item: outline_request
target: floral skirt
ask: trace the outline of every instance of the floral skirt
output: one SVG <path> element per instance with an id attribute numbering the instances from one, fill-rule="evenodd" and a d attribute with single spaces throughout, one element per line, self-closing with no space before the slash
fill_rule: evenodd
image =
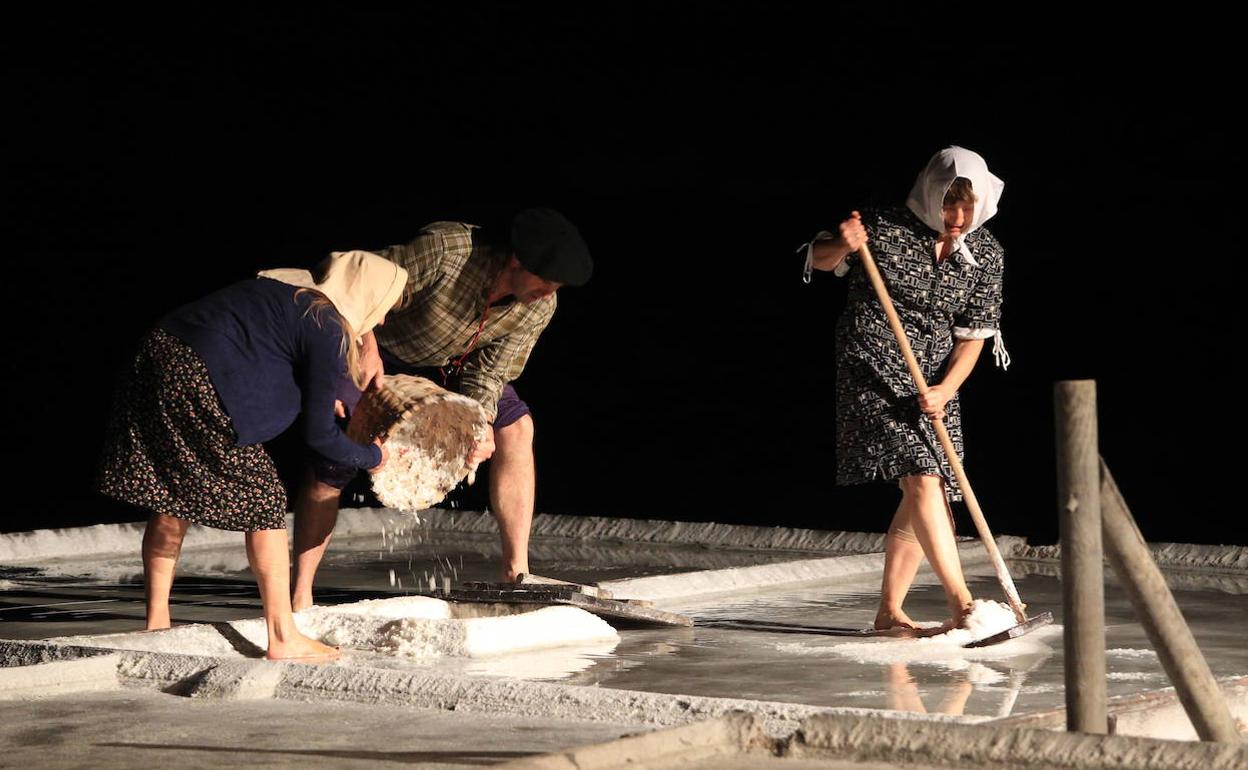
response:
<path id="1" fill-rule="evenodd" d="M 97 480 L 97 490 L 111 497 L 163 514 L 214 528 L 241 531 L 284 529 L 287 495 L 271 458 L 261 445 L 238 446 L 237 436 L 212 384 L 205 363 L 188 345 L 158 328 L 149 333 L 118 391 Z"/>

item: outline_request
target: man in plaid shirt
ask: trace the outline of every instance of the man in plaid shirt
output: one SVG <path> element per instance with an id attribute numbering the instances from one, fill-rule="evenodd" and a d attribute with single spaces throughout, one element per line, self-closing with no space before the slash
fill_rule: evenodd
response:
<path id="1" fill-rule="evenodd" d="M 411 300 L 405 309 L 390 314 L 387 323 L 363 338 L 362 365 L 371 378 L 370 387 L 380 388 L 383 371 L 424 375 L 480 402 L 492 422 L 486 437 L 473 448 L 470 463 L 493 457 L 490 475 L 490 506 L 499 524 L 503 552 L 500 576 L 509 581 L 527 570 L 527 545 L 534 504 L 535 475 L 532 445 L 533 423 L 527 406 L 509 383 L 520 375 L 534 345 L 556 309 L 555 291 L 565 285 L 583 285 L 592 273 L 592 260 L 577 228 L 552 209 L 528 209 L 514 217 L 509 243 L 492 243 L 474 226 L 456 222 L 437 222 L 424 227 L 413 242 L 376 252 L 408 270 Z M 336 521 L 340 491 L 354 476 L 356 471 L 317 460 L 311 478 L 296 500 L 294 609 L 312 605 L 312 582 Z"/>

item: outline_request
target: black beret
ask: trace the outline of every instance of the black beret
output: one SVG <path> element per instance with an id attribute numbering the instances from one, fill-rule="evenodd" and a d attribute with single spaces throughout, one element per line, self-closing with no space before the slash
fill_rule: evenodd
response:
<path id="1" fill-rule="evenodd" d="M 526 270 L 544 279 L 572 286 L 581 286 L 589 280 L 594 265 L 587 246 L 578 229 L 559 212 L 548 208 L 535 208 L 522 211 L 514 218 L 512 226 L 512 246 L 519 262 Z"/>

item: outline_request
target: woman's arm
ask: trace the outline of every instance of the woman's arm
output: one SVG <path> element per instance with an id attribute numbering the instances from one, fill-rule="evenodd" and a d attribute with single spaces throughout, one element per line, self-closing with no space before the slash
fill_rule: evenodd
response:
<path id="1" fill-rule="evenodd" d="M 812 245 L 812 253 L 811 266 L 815 269 L 823 271 L 832 271 L 855 249 L 846 244 L 842 238 L 818 240 Z"/>
<path id="2" fill-rule="evenodd" d="M 944 406 L 954 395 L 969 376 L 976 364 L 984 345 L 984 339 L 959 339 L 955 341 L 943 379 L 938 383 L 929 385 L 928 393 L 918 396 L 921 411 L 930 416 L 944 416 Z"/>
<path id="3" fill-rule="evenodd" d="M 334 405 L 339 385 L 346 376 L 345 359 L 341 351 L 341 327 L 327 318 L 322 329 L 310 316 L 305 318 L 304 334 L 305 344 L 300 382 L 305 440 L 309 447 L 323 456 L 335 462 L 366 469 L 377 467 L 384 459 L 382 447 L 376 444 L 362 445 L 350 440 L 334 420 Z"/>
<path id="4" fill-rule="evenodd" d="M 833 238 L 816 239 L 811 246 L 810 265 L 815 269 L 826 271 L 834 270 L 849 254 L 857 250 L 867 242 L 867 234 L 858 211 L 853 211 L 850 218 L 839 224 L 839 237 Z"/>

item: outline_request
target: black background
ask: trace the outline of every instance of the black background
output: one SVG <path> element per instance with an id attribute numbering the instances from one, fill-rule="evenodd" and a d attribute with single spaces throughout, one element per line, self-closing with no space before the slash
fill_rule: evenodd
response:
<path id="1" fill-rule="evenodd" d="M 1102 449 L 1148 540 L 1248 544 L 1234 490 L 1242 467 L 1234 309 L 1242 302 L 1238 182 L 1244 169 L 1229 22 L 1204 13 L 1097 21 L 1051 5 L 1034 18 L 995 17 L 968 6 L 930 7 L 777 3 L 455 5 L 382 12 L 332 4 L 315 11 L 189 5 L 153 12 L 74 11 L 14 22 L 7 31 L 6 256 L 8 482 L 0 528 L 14 530 L 133 519 L 137 514 L 92 493 L 90 484 L 117 374 L 154 320 L 177 305 L 269 266 L 308 266 L 330 251 L 403 243 L 430 220 L 501 221 L 522 205 L 554 205 L 580 225 L 598 264 L 589 286 L 560 292 L 560 308 L 517 386 L 536 414 L 540 512 L 884 531 L 898 494 L 889 484 L 834 488 L 832 329 L 845 289 L 829 274 L 804 287 L 796 246 L 860 206 L 900 204 L 929 155 L 952 143 L 978 150 L 1007 185 L 991 229 L 1007 250 L 1003 331 L 1015 364 L 1003 374 L 986 353 L 963 391 L 968 471 L 993 529 L 1051 543 L 1056 537 L 1052 387 L 1060 379 L 1097 379 Z M 288 474 L 296 452 L 287 440 L 276 450 Z M 481 507 L 483 484 L 459 502 Z"/>

